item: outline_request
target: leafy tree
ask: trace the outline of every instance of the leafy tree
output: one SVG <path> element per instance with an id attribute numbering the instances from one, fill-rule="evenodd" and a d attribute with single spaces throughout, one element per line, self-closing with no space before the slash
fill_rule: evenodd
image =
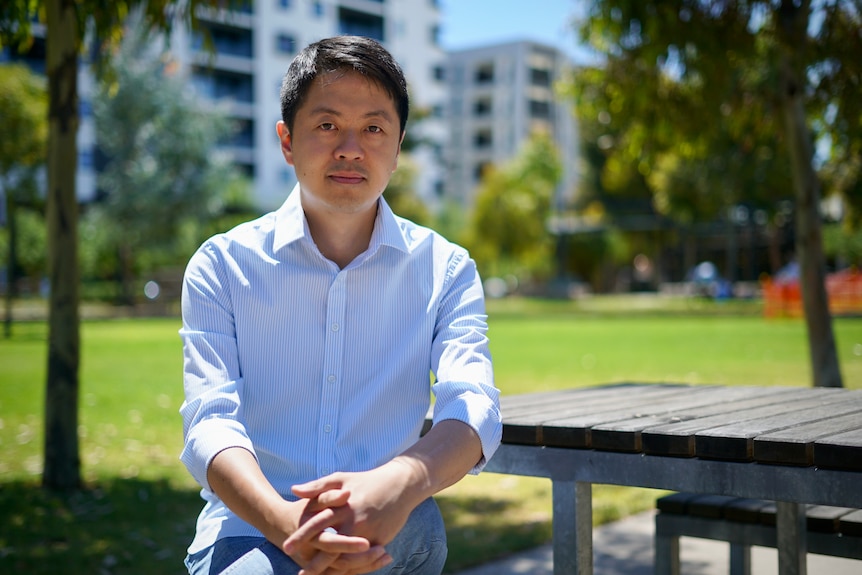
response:
<path id="1" fill-rule="evenodd" d="M 102 199 L 93 209 L 103 214 L 101 220 L 116 247 L 120 282 L 120 304 L 134 304 L 133 281 L 138 274 L 142 253 L 173 248 L 180 224 L 189 216 L 208 220 L 220 209 L 220 193 L 235 174 L 227 158 L 214 153 L 216 144 L 230 133 L 230 124 L 227 118 L 212 107 L 202 103 L 189 91 L 183 78 L 178 75 L 168 53 L 159 54 L 147 49 L 155 45 L 150 37 L 131 22 L 116 57 L 106 64 L 112 81 L 101 82 L 93 99 L 93 108 L 97 141 L 107 159 L 98 179 Z"/>
<path id="2" fill-rule="evenodd" d="M 201 6 L 229 7 L 237 3 L 229 0 L 189 0 L 185 2 L 162 0 L 8 0 L 0 4 L 0 44 L 25 50 L 32 37 L 32 21 L 45 24 L 46 42 L 46 71 L 49 89 L 49 133 L 47 157 L 47 216 L 50 290 L 48 347 L 45 410 L 45 437 L 43 486 L 53 489 L 75 489 L 81 485 L 78 433 L 78 415 L 80 340 L 78 242 L 78 207 L 75 187 L 77 163 L 78 83 L 79 62 L 88 31 L 95 41 L 93 54 L 97 57 L 119 40 L 125 18 L 135 7 L 143 10 L 142 28 L 169 31 L 177 20 L 184 20 L 194 28 L 197 10 Z"/>
<path id="3" fill-rule="evenodd" d="M 7 250 L 7 281 L 5 319 L 5 337 L 11 336 L 12 303 L 17 294 L 17 281 L 19 265 L 18 205 L 36 205 L 35 180 L 37 168 L 43 166 L 47 139 L 47 95 L 43 79 L 34 74 L 23 65 L 0 65 L 0 132 L 3 136 L 0 140 L 0 189 L 5 197 L 5 223 L 8 229 Z"/>
<path id="4" fill-rule="evenodd" d="M 798 257 L 802 271 L 802 291 L 815 386 L 842 386 L 824 285 L 825 269 L 820 226 L 820 182 L 815 171 L 812 141 L 832 142 L 833 150 L 826 160 L 827 166 L 840 165 L 857 152 L 862 127 L 858 98 L 862 66 L 857 55 L 862 47 L 859 2 L 824 0 L 813 8 L 809 0 L 734 0 L 720 3 L 686 0 L 671 3 L 654 0 L 595 0 L 581 27 L 582 37 L 604 57 L 603 65 L 583 74 L 574 90 L 580 102 L 609 128 L 598 140 L 609 153 L 603 182 L 623 188 L 640 173 L 650 190 L 657 208 L 681 218 L 707 218 L 743 200 L 767 209 L 775 207 L 786 189 L 794 189 Z M 855 183 L 845 181 L 844 194 L 856 189 Z"/>
<path id="5" fill-rule="evenodd" d="M 550 136 L 544 133 L 535 133 L 516 157 L 503 166 L 490 168 L 484 176 L 477 195 L 468 236 L 464 240 L 485 276 L 514 275 L 520 279 L 533 279 L 545 277 L 551 273 L 549 267 L 553 259 L 553 241 L 547 227 L 554 193 L 561 177 L 561 166 L 558 153 Z"/>
<path id="6" fill-rule="evenodd" d="M 385 191 L 385 199 L 395 213 L 420 225 L 430 226 L 431 217 L 427 207 L 419 197 L 415 190 L 415 181 L 417 173 L 417 166 L 411 158 L 409 152 L 401 151 L 397 169 L 393 175 Z"/>

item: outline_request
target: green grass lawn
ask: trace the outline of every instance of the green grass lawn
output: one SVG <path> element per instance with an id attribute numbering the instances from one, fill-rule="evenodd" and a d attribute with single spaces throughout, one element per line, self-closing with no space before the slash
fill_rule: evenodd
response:
<path id="1" fill-rule="evenodd" d="M 0 573 L 81 573 L 142 574 L 178 572 L 201 504 L 196 487 L 177 459 L 182 444 L 181 421 L 177 411 L 182 398 L 181 353 L 177 319 L 93 321 L 83 323 L 79 430 L 83 472 L 89 489 L 67 497 L 46 493 L 37 487 L 41 470 L 46 326 L 39 322 L 15 324 L 13 339 L 0 342 Z M 573 302 L 510 300 L 489 302 L 489 323 L 498 387 L 506 394 L 621 381 L 719 383 L 730 385 L 811 385 L 804 326 L 799 320 L 766 320 L 759 316 L 757 302 L 712 302 L 650 298 L 596 298 Z M 550 539 L 550 481 L 540 479 L 484 474 L 467 478 L 438 497 L 448 525 L 450 540 L 449 572 Z M 594 486 L 594 513 L 597 524 L 650 507 L 658 493 L 646 490 L 608 486 Z M 862 319 L 837 319 L 834 323 L 845 387 L 862 388 Z"/>

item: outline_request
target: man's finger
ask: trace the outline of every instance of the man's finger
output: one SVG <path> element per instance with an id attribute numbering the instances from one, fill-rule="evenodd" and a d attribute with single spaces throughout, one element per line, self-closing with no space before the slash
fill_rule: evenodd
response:
<path id="1" fill-rule="evenodd" d="M 317 496 L 326 491 L 333 490 L 337 490 L 342 488 L 342 481 L 331 475 L 316 479 L 303 484 L 294 485 L 291 489 L 296 496 L 304 498 L 312 498 Z"/>
<path id="2" fill-rule="evenodd" d="M 328 568 L 338 559 L 338 555 L 333 553 L 319 552 L 300 570 L 298 575 L 320 575 L 327 572 Z"/>
<path id="3" fill-rule="evenodd" d="M 333 562 L 329 568 L 333 573 L 340 572 L 344 572 L 355 574 L 369 573 L 375 571 L 384 567 L 392 562 L 392 557 L 388 554 L 383 546 L 379 545 L 370 548 L 367 552 L 352 554 L 342 554 Z"/>

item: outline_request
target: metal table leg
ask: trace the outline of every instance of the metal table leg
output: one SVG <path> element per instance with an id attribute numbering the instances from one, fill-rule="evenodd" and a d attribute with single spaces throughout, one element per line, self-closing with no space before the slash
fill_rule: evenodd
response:
<path id="1" fill-rule="evenodd" d="M 553 480 L 552 494 L 553 498 L 553 545 L 554 575 L 593 575 L 592 529 L 592 483 L 557 480 Z"/>
<path id="2" fill-rule="evenodd" d="M 807 575 L 807 545 L 806 508 L 805 504 L 794 503 L 778 501 L 776 505 L 776 528 L 778 555 L 778 569 L 779 575 Z"/>

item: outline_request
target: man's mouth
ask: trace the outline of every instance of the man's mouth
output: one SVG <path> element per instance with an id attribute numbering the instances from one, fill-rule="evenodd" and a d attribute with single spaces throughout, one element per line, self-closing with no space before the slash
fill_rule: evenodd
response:
<path id="1" fill-rule="evenodd" d="M 344 184 L 357 184 L 362 182 L 366 178 L 362 175 L 357 173 L 347 173 L 342 172 L 338 173 L 330 174 L 329 178 L 337 183 Z"/>

